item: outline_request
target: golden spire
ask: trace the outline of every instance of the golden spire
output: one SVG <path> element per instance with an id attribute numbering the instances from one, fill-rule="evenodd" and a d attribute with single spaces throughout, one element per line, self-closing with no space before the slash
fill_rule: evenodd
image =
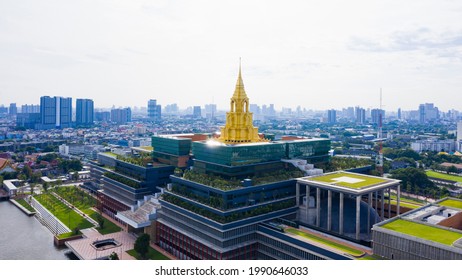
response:
<path id="1" fill-rule="evenodd" d="M 239 64 L 239 69 L 238 78 L 236 84 L 235 90 L 233 96 L 234 99 L 246 99 L 247 97 L 244 87 L 244 84 L 242 79 L 241 70 L 241 58 Z"/>
<path id="2" fill-rule="evenodd" d="M 241 63 L 239 63 L 239 73 L 234 93 L 230 101 L 230 111 L 226 115 L 226 125 L 221 128 L 221 135 L 219 139 L 222 142 L 230 144 L 249 143 L 267 141 L 260 138 L 258 134 L 258 128 L 253 126 L 253 115 L 249 110 L 249 100 L 244 89 L 244 86 L 241 73 Z"/>

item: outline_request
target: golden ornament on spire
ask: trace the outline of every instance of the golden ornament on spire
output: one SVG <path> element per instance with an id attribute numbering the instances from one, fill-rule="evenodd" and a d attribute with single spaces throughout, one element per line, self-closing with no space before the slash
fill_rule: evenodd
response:
<path id="1" fill-rule="evenodd" d="M 239 65 L 239 72 L 235 90 L 230 103 L 230 111 L 226 115 L 226 125 L 221 128 L 221 135 L 219 140 L 224 143 L 231 144 L 250 143 L 266 141 L 266 140 L 260 138 L 258 134 L 258 128 L 253 126 L 253 114 L 249 110 L 249 100 L 245 91 L 241 73 L 241 62 Z"/>

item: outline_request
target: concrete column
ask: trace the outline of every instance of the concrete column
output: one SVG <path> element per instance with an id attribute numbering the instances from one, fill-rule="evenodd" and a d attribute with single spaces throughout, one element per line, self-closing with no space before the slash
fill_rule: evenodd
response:
<path id="1" fill-rule="evenodd" d="M 321 210 L 320 206 L 321 202 L 321 192 L 320 188 L 317 188 L 316 191 L 316 226 L 319 227 L 320 227 L 320 222 Z"/>
<path id="2" fill-rule="evenodd" d="M 397 215 L 400 215 L 400 185 L 398 185 L 397 188 Z"/>
<path id="3" fill-rule="evenodd" d="M 383 188 L 381 191 L 381 218 L 383 222 L 384 218 L 384 212 L 385 214 L 384 207 L 384 196 L 385 192 Z"/>
<path id="4" fill-rule="evenodd" d="M 305 212 L 306 222 L 308 223 L 309 208 L 309 204 L 310 190 L 310 186 L 308 185 L 306 185 L 306 207 Z"/>
<path id="5" fill-rule="evenodd" d="M 370 209 L 368 209 L 367 216 L 367 224 L 368 234 L 370 234 L 370 227 L 371 229 L 370 221 L 370 217 L 371 213 Z M 373 209 L 372 206 L 373 197 L 373 193 L 372 192 L 368 194 L 368 201 L 369 207 Z"/>
<path id="6" fill-rule="evenodd" d="M 296 186 L 296 205 L 297 207 L 300 206 L 300 185 L 297 181 Z"/>
<path id="7" fill-rule="evenodd" d="M 356 197 L 356 239 L 359 240 L 360 238 L 360 207 L 361 197 L 360 195 Z"/>
<path id="8" fill-rule="evenodd" d="M 327 226 L 327 230 L 330 231 L 331 231 L 332 219 L 332 191 L 330 190 L 328 190 L 328 213 Z"/>
<path id="9" fill-rule="evenodd" d="M 341 191 L 339 201 L 339 234 L 342 235 L 343 235 L 343 229 L 344 211 L 344 195 Z"/>
<path id="10" fill-rule="evenodd" d="M 388 217 L 390 220 L 391 216 L 391 188 L 388 188 Z"/>

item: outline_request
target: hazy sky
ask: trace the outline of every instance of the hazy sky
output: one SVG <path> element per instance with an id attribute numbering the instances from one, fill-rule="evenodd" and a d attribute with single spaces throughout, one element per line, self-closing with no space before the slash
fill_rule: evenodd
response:
<path id="1" fill-rule="evenodd" d="M 174 103 L 184 107 L 215 102 L 219 108 L 227 109 L 237 77 L 239 57 L 242 57 L 242 71 L 245 88 L 251 103 L 264 104 L 274 103 L 276 108 L 300 106 L 315 109 L 326 109 L 352 106 L 377 107 L 379 103 L 379 90 L 382 86 L 384 110 L 417 109 L 419 103 L 432 102 L 443 110 L 453 109 L 462 110 L 462 0 L 374 1 L 327 1 L 268 1 L 212 1 L 62 0 L 0 0 L 0 104 L 38 104 L 40 96 L 44 95 L 94 99 L 95 107 L 146 106 L 148 99 L 157 99 L 163 106 Z"/>

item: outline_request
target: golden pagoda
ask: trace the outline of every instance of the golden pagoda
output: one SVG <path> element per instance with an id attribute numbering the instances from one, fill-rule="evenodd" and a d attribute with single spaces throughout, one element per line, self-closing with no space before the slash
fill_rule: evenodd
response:
<path id="1" fill-rule="evenodd" d="M 246 94 L 241 74 L 241 65 L 239 65 L 239 72 L 235 90 L 230 102 L 230 111 L 226 115 L 226 123 L 224 127 L 221 127 L 221 135 L 218 140 L 224 143 L 229 144 L 251 143 L 258 142 L 266 142 L 267 140 L 260 138 L 258 134 L 258 128 L 253 126 L 253 114 L 249 110 L 249 100 Z"/>

